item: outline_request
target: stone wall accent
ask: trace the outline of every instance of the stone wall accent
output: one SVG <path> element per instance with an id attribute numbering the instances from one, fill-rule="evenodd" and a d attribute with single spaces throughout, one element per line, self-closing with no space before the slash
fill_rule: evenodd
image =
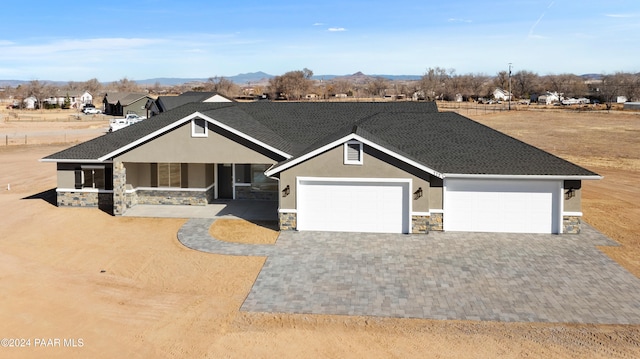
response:
<path id="1" fill-rule="evenodd" d="M 115 162 L 113 165 L 113 211 L 114 215 L 123 215 L 127 208 L 128 208 L 126 204 L 126 168 L 122 162 Z"/>
<path id="2" fill-rule="evenodd" d="M 57 205 L 60 207 L 97 207 L 106 211 L 109 212 L 113 205 L 113 196 L 111 192 L 57 192 Z"/>
<path id="3" fill-rule="evenodd" d="M 202 206 L 206 205 L 210 202 L 208 198 L 210 191 L 191 191 L 165 190 L 160 189 L 156 190 L 138 190 L 136 193 L 136 200 L 137 204 L 158 205 L 198 205 Z"/>
<path id="4" fill-rule="evenodd" d="M 297 226 L 297 215 L 298 214 L 289 212 L 287 213 L 281 213 L 283 212 L 279 213 L 279 226 L 281 231 L 285 231 L 296 230 Z"/>
<path id="5" fill-rule="evenodd" d="M 443 213 L 431 213 L 430 219 L 429 222 L 429 230 L 432 231 L 443 231 Z"/>
<path id="6" fill-rule="evenodd" d="M 256 191 L 252 190 L 250 186 L 235 186 L 235 199 L 239 199 L 244 200 L 246 199 L 251 200 L 259 200 L 278 201 L 278 191 Z"/>
<path id="7" fill-rule="evenodd" d="M 581 230 L 581 217 L 579 216 L 563 216 L 563 234 L 580 234 Z"/>
<path id="8" fill-rule="evenodd" d="M 429 232 L 429 228 L 430 218 L 429 216 L 417 215 L 412 215 L 412 229 L 411 233 L 414 234 L 425 234 Z"/>

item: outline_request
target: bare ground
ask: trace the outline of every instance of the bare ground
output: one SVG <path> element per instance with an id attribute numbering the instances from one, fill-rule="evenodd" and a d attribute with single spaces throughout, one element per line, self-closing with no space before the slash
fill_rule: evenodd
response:
<path id="1" fill-rule="evenodd" d="M 30 338 L 31 348 L 0 348 L 0 357 L 130 357 L 134 358 L 229 357 L 339 357 L 404 358 L 409 357 L 458 358 L 640 358 L 640 326 L 476 322 L 238 312 L 266 258 L 225 256 L 201 253 L 184 248 L 176 239 L 176 232 L 185 220 L 112 217 L 96 209 L 57 208 L 50 203 L 55 185 L 55 164 L 36 162 L 39 158 L 63 149 L 69 145 L 0 146 L 0 338 Z M 584 184 L 583 210 L 586 220 L 623 245 L 602 249 L 636 276 L 640 275 L 640 244 L 636 233 L 640 230 L 639 148 L 640 115 L 513 112 L 482 115 L 465 114 L 493 127 L 587 167 L 606 177 L 601 181 L 590 181 Z M 212 227 L 223 240 L 235 241 L 237 232 L 256 229 L 254 224 L 240 222 L 231 226 Z M 83 339 L 83 347 L 33 347 L 35 339 Z M 58 132 L 60 123 L 43 123 L 42 126 Z"/>

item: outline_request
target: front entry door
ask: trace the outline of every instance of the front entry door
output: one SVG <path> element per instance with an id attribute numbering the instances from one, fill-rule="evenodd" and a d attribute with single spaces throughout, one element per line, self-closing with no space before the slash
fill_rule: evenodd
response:
<path id="1" fill-rule="evenodd" d="M 233 173 L 231 164 L 218 164 L 218 182 L 218 199 L 233 199 L 233 186 L 232 175 Z"/>

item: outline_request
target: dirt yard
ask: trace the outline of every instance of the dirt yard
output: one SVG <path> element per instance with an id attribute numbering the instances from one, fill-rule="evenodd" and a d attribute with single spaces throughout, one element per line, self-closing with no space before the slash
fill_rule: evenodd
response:
<path id="1" fill-rule="evenodd" d="M 266 258 L 211 255 L 187 249 L 176 240 L 177 230 L 186 220 L 113 217 L 94 209 L 56 208 L 52 203 L 56 181 L 54 164 L 37 162 L 39 158 L 68 147 L 70 144 L 0 146 L 0 334 L 0 338 L 31 340 L 28 348 L 0 346 L 0 357 L 33 358 L 107 358 L 116 357 L 149 358 L 218 357 L 295 358 L 305 357 L 394 358 L 640 358 L 640 326 L 448 321 L 239 312 L 240 308 Z M 515 111 L 481 115 L 463 114 L 602 174 L 605 179 L 584 183 L 583 218 L 623 246 L 601 249 L 633 273 L 640 277 L 640 208 L 640 114 L 605 113 Z M 254 223 L 215 223 L 210 231 L 228 241 L 242 241 L 236 233 L 255 229 Z M 43 122 L 33 126 L 33 131 L 65 131 L 66 122 Z M 270 230 L 262 225 L 264 244 L 272 241 Z M 9 125 L 0 120 L 0 132 Z"/>

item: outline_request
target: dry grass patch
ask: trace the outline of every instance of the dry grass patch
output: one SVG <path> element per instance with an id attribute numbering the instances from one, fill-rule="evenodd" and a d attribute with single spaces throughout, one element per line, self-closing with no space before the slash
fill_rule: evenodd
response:
<path id="1" fill-rule="evenodd" d="M 209 230 L 209 234 L 213 237 L 217 239 L 230 242 L 250 244 L 275 244 L 279 234 L 277 227 L 277 223 L 272 221 L 258 221 L 250 222 L 245 220 L 231 219 L 217 219 L 212 225 Z"/>

